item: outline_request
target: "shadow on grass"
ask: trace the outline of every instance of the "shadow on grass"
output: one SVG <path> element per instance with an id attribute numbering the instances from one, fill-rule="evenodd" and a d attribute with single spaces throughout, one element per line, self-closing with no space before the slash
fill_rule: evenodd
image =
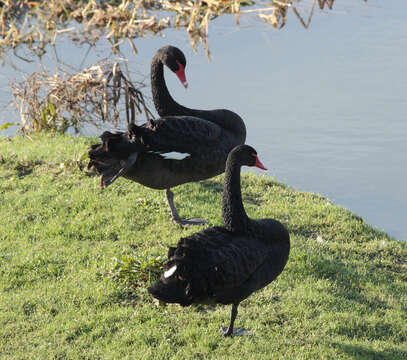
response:
<path id="1" fill-rule="evenodd" d="M 41 161 L 32 161 L 34 162 L 21 163 L 17 163 L 14 168 L 17 172 L 17 176 L 21 178 L 31 174 L 36 166 L 42 165 L 44 163 Z"/>
<path id="2" fill-rule="evenodd" d="M 290 224 L 286 224 L 288 230 L 290 234 L 290 236 L 301 236 L 307 238 L 316 238 L 319 233 L 321 232 L 321 228 L 316 226 L 314 229 L 307 228 L 302 226 L 298 226 L 288 223 Z"/>
<path id="3" fill-rule="evenodd" d="M 107 293 L 101 303 L 101 307 L 102 306 L 117 304 L 124 306 L 137 306 L 140 302 L 144 302 L 137 292 L 136 288 L 126 287 L 128 288 L 121 287 L 108 294 Z"/>
<path id="4" fill-rule="evenodd" d="M 353 268 L 338 259 L 330 260 L 315 256 L 310 259 L 311 267 L 311 274 L 322 279 L 328 279 L 336 283 L 336 295 L 340 296 L 345 301 L 356 302 L 363 305 L 368 306 L 371 311 L 378 310 L 382 310 L 388 308 L 388 304 L 387 303 L 376 298 L 368 297 L 363 293 L 362 287 L 365 281 L 365 276 L 358 271 L 357 268 Z M 372 279 L 369 275 L 369 279 L 372 280 Z M 381 282 L 378 278 L 377 281 Z"/>
<path id="5" fill-rule="evenodd" d="M 223 183 L 221 183 L 209 180 L 204 180 L 199 182 L 199 185 L 206 190 L 208 190 L 214 193 L 223 193 Z"/>
<path id="6" fill-rule="evenodd" d="M 377 360 L 399 360 L 397 359 L 403 360 L 407 359 L 407 351 L 401 349 L 397 349 L 376 350 L 363 346 L 358 345 L 344 344 L 332 343 L 332 345 L 340 350 L 356 359 Z"/>
<path id="7" fill-rule="evenodd" d="M 357 266 L 349 265 L 338 259 L 329 260 L 317 255 L 306 255 L 303 266 L 298 267 L 297 271 L 307 273 L 312 277 L 329 280 L 335 284 L 330 291 L 335 296 L 335 303 L 332 305 L 336 308 L 336 312 L 342 312 L 359 313 L 360 315 L 353 318 L 349 318 L 346 322 L 336 326 L 335 332 L 340 335 L 349 338 L 366 338 L 372 341 L 376 340 L 385 341 L 391 338 L 393 342 L 402 343 L 406 341 L 404 329 L 401 322 L 394 322 L 387 320 L 384 314 L 388 311 L 396 311 L 391 304 L 394 299 L 384 299 L 382 293 L 391 293 L 393 298 L 398 297 L 397 293 L 392 292 L 392 282 L 386 277 L 386 273 L 378 273 L 374 265 L 361 269 Z M 376 290 L 372 291 L 370 284 L 376 284 Z"/>

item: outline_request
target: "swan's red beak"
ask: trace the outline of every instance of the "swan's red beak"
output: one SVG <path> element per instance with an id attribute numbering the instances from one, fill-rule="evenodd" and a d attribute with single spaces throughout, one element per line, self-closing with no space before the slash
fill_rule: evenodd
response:
<path id="1" fill-rule="evenodd" d="M 185 73 L 185 69 L 183 65 L 182 64 L 178 62 L 179 68 L 175 73 L 184 87 L 186 88 L 188 87 L 188 83 L 186 79 Z"/>
<path id="2" fill-rule="evenodd" d="M 267 170 L 261 162 L 257 156 L 258 155 L 253 154 L 253 155 L 256 159 L 256 161 L 255 166 L 263 170 Z"/>

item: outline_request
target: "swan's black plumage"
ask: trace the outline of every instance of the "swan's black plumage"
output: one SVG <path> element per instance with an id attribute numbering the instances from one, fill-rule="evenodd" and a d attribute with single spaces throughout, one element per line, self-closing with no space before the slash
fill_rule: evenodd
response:
<path id="1" fill-rule="evenodd" d="M 89 153 L 90 160 L 89 167 L 94 166 L 102 176 L 102 187 L 106 187 L 120 176 L 127 178 L 154 189 L 166 189 L 168 200 L 174 220 L 184 224 L 189 222 L 180 220 L 172 202 L 172 194 L 170 188 L 184 183 L 206 179 L 215 176 L 224 172 L 226 159 L 229 151 L 237 145 L 244 143 L 246 136 L 246 130 L 242 119 L 236 114 L 227 110 L 216 110 L 210 111 L 189 109 L 176 103 L 168 92 L 163 75 L 163 63 L 179 75 L 179 69 L 183 70 L 186 64 L 185 57 L 179 49 L 170 46 L 159 49 L 153 59 L 151 69 L 151 75 L 153 98 L 157 110 L 162 117 L 156 120 L 151 120 L 141 126 L 131 125 L 127 132 L 119 132 L 114 134 L 110 132 L 104 132 L 101 137 L 102 144 L 93 146 Z M 188 154 L 183 160 L 166 159 L 163 154 L 172 152 Z"/>
<path id="2" fill-rule="evenodd" d="M 169 93 L 164 77 L 164 64 L 175 73 L 179 68 L 179 63 L 184 69 L 186 66 L 186 60 L 184 55 L 181 50 L 173 46 L 166 46 L 159 49 L 153 58 L 151 66 L 151 85 L 154 104 L 159 116 L 164 117 L 169 115 L 176 116 L 182 115 L 198 117 L 219 125 L 224 129 L 232 134 L 235 138 L 236 145 L 244 143 L 246 138 L 246 130 L 245 125 L 241 117 L 237 114 L 229 110 L 223 109 L 205 110 L 188 108 L 176 102 Z"/>
<path id="3" fill-rule="evenodd" d="M 213 227 L 196 233 L 179 241 L 176 248 L 170 248 L 168 255 L 168 261 L 165 267 L 165 272 L 158 281 L 149 288 L 149 292 L 155 297 L 165 302 L 176 303 L 186 306 L 195 303 L 210 303 L 233 304 L 230 325 L 224 335 L 231 335 L 233 331 L 233 325 L 239 303 L 253 292 L 264 287 L 272 281 L 282 272 L 288 259 L 290 246 L 289 235 L 285 227 L 279 222 L 273 219 L 252 220 L 246 214 L 242 202 L 240 184 L 240 169 L 242 165 L 259 166 L 256 152 L 251 146 L 241 145 L 232 150 L 227 159 L 222 211 L 224 223 L 224 227 Z"/>

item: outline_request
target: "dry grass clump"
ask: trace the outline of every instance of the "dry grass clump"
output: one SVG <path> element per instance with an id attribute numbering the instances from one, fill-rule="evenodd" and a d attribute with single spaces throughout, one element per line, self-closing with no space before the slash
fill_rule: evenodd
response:
<path id="1" fill-rule="evenodd" d="M 185 28 L 191 39 L 194 48 L 198 42 L 202 42 L 209 57 L 209 50 L 207 42 L 208 28 L 210 21 L 226 13 L 235 15 L 237 24 L 241 15 L 250 14 L 263 19 L 274 27 L 279 28 L 285 25 L 287 12 L 291 8 L 304 26 L 308 26 L 317 1 L 321 10 L 325 7 L 332 8 L 334 0 L 312 0 L 311 11 L 306 23 L 295 6 L 302 0 L 273 0 L 266 2 L 258 0 L 91 0 L 50 0 L 46 1 L 8 0 L 0 2 L 0 56 L 4 55 L 8 50 L 12 49 L 17 57 L 22 55 L 17 53 L 19 46 L 29 50 L 33 54 L 41 56 L 45 53 L 47 46 L 54 46 L 59 36 L 70 36 L 71 40 L 82 44 L 87 43 L 93 45 L 102 37 L 111 43 L 113 51 L 119 51 L 119 47 L 122 42 L 127 40 L 135 52 L 138 52 L 132 40 L 138 38 L 157 34 L 168 28 Z M 249 7 L 253 9 L 242 10 L 242 7 Z M 305 4 L 311 0 L 303 0 Z"/>
<path id="2" fill-rule="evenodd" d="M 113 63 L 106 60 L 75 75 L 70 75 L 66 73 L 49 75 L 45 72 L 36 72 L 23 82 L 11 84 L 15 107 L 19 113 L 21 120 L 21 129 L 26 132 L 47 130 L 64 132 L 71 126 L 77 133 L 84 124 L 90 124 L 98 126 L 106 122 L 116 127 L 125 113 L 127 123 L 136 121 L 136 116 L 145 115 L 146 119 L 153 116 L 140 89 L 145 86 L 139 82 L 136 87 L 122 72 L 119 63 Z"/>

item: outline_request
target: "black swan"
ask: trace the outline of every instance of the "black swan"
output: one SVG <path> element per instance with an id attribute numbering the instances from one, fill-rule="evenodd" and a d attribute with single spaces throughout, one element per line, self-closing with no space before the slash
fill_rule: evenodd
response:
<path id="1" fill-rule="evenodd" d="M 255 166 L 264 169 L 254 149 L 247 145 L 241 145 L 234 148 L 227 158 L 222 210 L 224 227 L 213 227 L 196 233 L 188 237 L 180 239 L 176 248 L 170 248 L 168 254 L 168 261 L 165 266 L 165 271 L 159 280 L 147 289 L 155 298 L 168 303 L 177 303 L 186 306 L 196 303 L 209 304 L 213 303 L 232 304 L 230 323 L 228 328 L 222 330 L 225 336 L 232 335 L 238 304 L 253 292 L 264 287 L 275 279 L 283 270 L 287 262 L 290 248 L 289 234 L 284 226 L 279 222 L 273 219 L 252 220 L 247 216 L 242 203 L 240 181 L 240 169 L 242 165 Z M 235 333 L 240 332 L 235 329 Z"/>
<path id="2" fill-rule="evenodd" d="M 203 219 L 196 218 L 187 220 L 181 219 L 174 205 L 173 196 L 170 188 L 185 183 L 207 179 L 223 173 L 228 152 L 236 146 L 245 142 L 246 130 L 243 120 L 236 114 L 228 110 L 214 110 L 210 111 L 189 109 L 176 103 L 168 92 L 163 75 L 163 63 L 175 73 L 184 85 L 186 84 L 185 73 L 186 60 L 182 52 L 174 47 L 168 46 L 158 50 L 152 61 L 151 70 L 152 89 L 154 102 L 158 112 L 162 117 L 156 120 L 151 120 L 140 126 L 132 124 L 126 132 L 111 133 L 106 131 L 101 136 L 102 144 L 93 145 L 89 153 L 90 160 L 88 168 L 94 166 L 102 176 L 101 187 L 105 188 L 121 176 L 154 189 L 165 189 L 167 199 L 171 212 L 172 219 L 176 222 L 183 225 L 193 225 L 206 223 Z M 171 159 L 166 155 L 177 153 L 183 154 L 183 159 Z"/>

